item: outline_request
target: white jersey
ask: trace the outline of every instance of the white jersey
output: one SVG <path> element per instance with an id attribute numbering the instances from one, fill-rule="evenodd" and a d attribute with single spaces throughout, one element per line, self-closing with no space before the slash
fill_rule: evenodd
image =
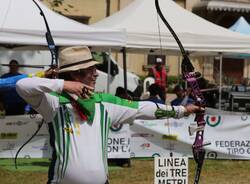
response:
<path id="1" fill-rule="evenodd" d="M 94 102 L 91 110 L 92 114 L 91 121 L 81 119 L 76 109 L 72 107 L 69 99 L 64 96 L 56 95 L 51 95 L 51 92 L 61 93 L 63 88 L 63 80 L 57 79 L 27 78 L 17 82 L 17 92 L 40 113 L 48 123 L 50 128 L 49 130 L 51 145 L 54 150 L 49 170 L 49 179 L 48 183 L 73 184 L 104 184 L 107 180 L 107 143 L 109 128 L 112 124 L 123 123 L 132 123 L 134 119 L 155 119 L 155 113 L 157 106 L 152 102 L 143 101 L 141 102 L 134 102 L 119 98 L 109 94 L 96 94 L 87 102 Z M 174 107 L 176 117 L 182 117 L 184 113 L 184 106 Z M 172 106 L 159 105 L 159 107 L 172 111 Z"/>

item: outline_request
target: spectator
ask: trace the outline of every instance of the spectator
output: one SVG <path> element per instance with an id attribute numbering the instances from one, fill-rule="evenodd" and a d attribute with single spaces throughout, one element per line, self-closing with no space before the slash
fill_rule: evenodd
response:
<path id="1" fill-rule="evenodd" d="M 209 107 L 216 108 L 216 104 L 218 100 L 219 96 L 219 90 L 217 86 L 213 84 L 210 84 L 208 80 L 207 81 L 204 77 L 200 77 L 198 80 L 199 88 L 204 91 L 202 93 L 205 99 L 206 105 L 206 107 Z"/>
<path id="2" fill-rule="evenodd" d="M 18 72 L 19 68 L 19 64 L 18 61 L 14 60 L 11 60 L 9 63 L 9 72 L 2 75 L 0 78 L 4 78 L 11 77 L 18 75 L 20 75 L 22 74 Z"/>
<path id="3" fill-rule="evenodd" d="M 6 115 L 17 115 L 24 114 L 25 110 L 26 103 L 17 93 L 15 89 L 15 88 L 8 90 L 8 92 L 0 92 L 1 97 L 2 96 L 4 107 L 5 107 Z M 14 60 L 11 60 L 9 63 L 9 72 L 5 74 L 3 74 L 0 78 L 7 78 L 5 79 L 19 75 L 21 75 L 22 74 L 18 72 L 19 68 L 19 66 L 18 61 Z"/>
<path id="4" fill-rule="evenodd" d="M 151 101 L 156 103 L 165 104 L 164 98 L 163 100 L 161 97 L 160 97 L 162 93 L 162 90 L 160 86 L 154 83 L 155 84 L 151 84 L 148 89 L 148 90 L 150 94 L 148 95 L 150 95 L 148 99 L 145 100 Z"/>
<path id="5" fill-rule="evenodd" d="M 116 91 L 115 96 L 117 96 L 124 99 L 132 100 L 133 99 L 132 97 L 133 95 L 131 94 L 133 93 L 127 90 L 127 93 L 124 88 L 119 86 L 120 87 L 117 87 Z"/>
<path id="6" fill-rule="evenodd" d="M 160 85 L 161 90 L 161 94 L 159 94 L 159 95 L 164 102 L 166 98 L 166 91 L 167 79 L 167 75 L 165 65 L 163 63 L 162 58 L 156 58 L 155 65 L 153 65 L 150 71 L 152 76 L 153 76 L 155 80 L 155 85 L 156 83 L 159 87 Z"/>
<path id="7" fill-rule="evenodd" d="M 173 90 L 177 97 L 172 101 L 171 100 L 171 105 L 174 106 L 181 105 L 185 105 L 194 103 L 194 101 L 191 97 L 190 99 L 190 93 L 191 91 L 190 90 L 192 89 L 188 88 L 187 91 L 186 95 L 185 92 L 181 85 L 176 85 L 174 89 L 175 90 Z"/>

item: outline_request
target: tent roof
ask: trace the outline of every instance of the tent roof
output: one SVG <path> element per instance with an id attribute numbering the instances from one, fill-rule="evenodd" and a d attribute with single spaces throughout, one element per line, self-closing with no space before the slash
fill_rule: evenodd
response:
<path id="1" fill-rule="evenodd" d="M 244 34 L 250 34 L 250 26 L 249 24 L 244 17 L 241 16 L 232 26 L 227 29 Z"/>
<path id="2" fill-rule="evenodd" d="M 3 44 L 38 45 L 47 45 L 45 37 L 46 27 L 43 18 L 40 14 L 39 10 L 32 0 L 5 0 L 1 1 L 0 12 L 0 43 Z M 60 46 L 65 45 L 74 45 L 103 46 L 125 46 L 125 35 L 124 30 L 106 29 L 93 28 L 93 27 L 82 24 L 67 18 L 54 12 L 41 3 L 37 0 L 36 1 L 44 12 L 50 28 L 53 37 L 56 45 Z"/>
<path id="3" fill-rule="evenodd" d="M 250 37 L 236 33 L 214 24 L 184 9 L 171 0 L 159 0 L 160 6 L 165 17 L 176 33 L 187 51 L 191 52 L 212 53 L 210 52 L 235 53 L 250 53 Z M 164 49 L 172 51 L 178 51 L 179 48 L 171 34 L 163 23 L 159 18 L 159 28 L 157 22 L 158 18 L 154 3 L 154 0 L 135 0 L 125 8 L 109 17 L 92 25 L 96 27 L 121 28 L 125 28 L 127 33 L 127 47 L 134 49 L 144 49 L 149 51 L 150 48 L 156 49 L 160 48 L 159 30 L 160 31 L 161 44 Z"/>

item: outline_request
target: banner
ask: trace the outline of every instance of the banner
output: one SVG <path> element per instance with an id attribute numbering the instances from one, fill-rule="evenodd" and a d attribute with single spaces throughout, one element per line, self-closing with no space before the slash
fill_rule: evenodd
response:
<path id="1" fill-rule="evenodd" d="M 160 156 L 169 156 L 171 151 L 174 156 L 185 156 L 192 157 L 192 150 L 191 148 L 195 138 L 196 132 L 190 137 L 188 130 L 188 126 L 193 124 L 195 127 L 194 116 L 190 115 L 191 116 L 180 119 L 156 120 L 144 121 L 146 120 L 136 120 L 131 127 L 131 154 L 135 157 L 148 157 L 157 155 Z M 249 135 L 250 129 L 250 116 L 246 115 L 205 115 L 206 126 L 204 132 L 204 144 L 209 142 L 212 144 L 205 147 L 206 151 L 206 157 L 209 158 L 236 159 L 250 159 L 250 139 Z"/>
<path id="2" fill-rule="evenodd" d="M 38 114 L 36 115 L 27 115 L 11 116 L 7 116 L 3 118 L 0 118 L 0 158 L 14 158 L 16 153 L 21 146 L 33 135 L 38 128 L 38 126 L 42 121 L 42 117 Z M 128 123 L 123 125 L 115 126 L 110 127 L 108 142 L 108 147 L 107 149 L 109 158 L 130 158 L 130 132 Z M 46 122 L 44 123 L 37 135 L 23 148 L 19 154 L 19 158 L 50 158 L 51 152 L 49 141 L 49 136 Z"/>
<path id="3" fill-rule="evenodd" d="M 188 127 L 191 123 L 195 125 L 194 116 L 191 116 L 180 119 L 148 120 L 136 120 L 132 126 L 128 125 L 124 125 L 116 127 L 112 127 L 109 133 L 108 146 L 109 158 L 149 157 L 160 156 L 169 156 L 171 152 L 176 157 L 192 157 L 192 145 L 195 138 L 195 133 L 191 137 L 188 132 Z M 246 115 L 215 115 L 205 115 L 206 125 L 204 132 L 204 142 L 211 142 L 211 145 L 205 147 L 206 149 L 206 157 L 209 158 L 236 159 L 250 159 L 250 139 L 249 135 L 250 129 L 250 116 Z M 24 115 L 20 116 L 7 116 L 1 119 L 0 120 L 0 158 L 13 158 L 19 147 L 34 134 L 42 120 L 40 115 Z M 44 123 L 41 129 L 38 133 L 22 150 L 19 155 L 19 157 L 46 158 L 50 157 L 51 153 L 47 125 Z"/>
<path id="4" fill-rule="evenodd" d="M 42 117 L 39 114 L 35 115 L 31 115 L 9 116 L 0 119 L 0 158 L 14 158 L 17 151 L 35 132 L 37 130 L 38 126 L 42 121 Z M 49 136 L 48 134 L 47 125 L 44 123 L 37 135 L 25 146 L 19 154 L 19 158 L 49 158 L 50 156 Z"/>

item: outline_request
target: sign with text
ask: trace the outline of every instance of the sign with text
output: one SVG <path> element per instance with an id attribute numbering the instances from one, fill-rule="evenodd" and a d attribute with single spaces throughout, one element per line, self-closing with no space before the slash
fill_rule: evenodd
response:
<path id="1" fill-rule="evenodd" d="M 111 130 L 109 131 L 108 144 L 107 146 L 108 158 L 130 158 L 130 134 L 129 125 L 127 124 L 122 124 L 119 126 L 115 127 L 111 127 Z"/>
<path id="2" fill-rule="evenodd" d="M 188 158 L 186 157 L 155 157 L 154 160 L 154 168 L 155 166 L 154 175 L 154 184 L 188 184 Z"/>

